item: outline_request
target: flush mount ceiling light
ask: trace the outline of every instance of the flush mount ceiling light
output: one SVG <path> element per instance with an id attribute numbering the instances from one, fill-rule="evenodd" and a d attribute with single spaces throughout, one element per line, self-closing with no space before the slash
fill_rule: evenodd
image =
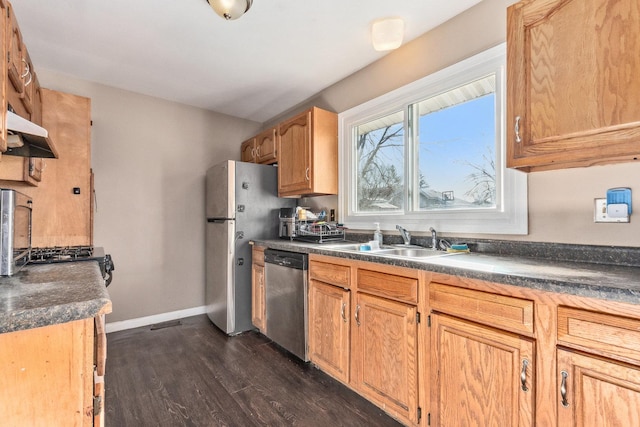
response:
<path id="1" fill-rule="evenodd" d="M 404 31 L 404 21 L 400 18 L 386 18 L 374 22 L 372 25 L 372 43 L 375 50 L 380 51 L 384 51 L 396 49 L 402 44 Z"/>
<path id="2" fill-rule="evenodd" d="M 220 16 L 227 20 L 234 20 L 239 18 L 249 10 L 252 4 L 253 0 L 207 0 L 212 9 Z"/>

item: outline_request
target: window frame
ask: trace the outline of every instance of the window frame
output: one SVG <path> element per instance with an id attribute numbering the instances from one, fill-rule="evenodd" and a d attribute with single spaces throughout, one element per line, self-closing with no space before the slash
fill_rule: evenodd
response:
<path id="1" fill-rule="evenodd" d="M 383 230 L 395 230 L 396 223 L 415 232 L 425 231 L 432 227 L 440 232 L 486 234 L 528 234 L 527 173 L 506 168 L 506 135 L 505 131 L 506 103 L 506 43 L 494 47 L 339 114 L 339 194 L 338 198 L 339 220 L 351 229 L 374 229 L 373 222 L 379 222 Z M 485 208 L 454 210 L 412 210 L 414 205 L 410 193 L 417 177 L 418 159 L 415 153 L 417 146 L 409 146 L 407 139 L 415 140 L 417 130 L 411 127 L 409 117 L 413 112 L 410 106 L 430 97 L 494 73 L 496 77 L 496 138 L 498 142 L 496 146 L 496 208 Z M 357 162 L 353 139 L 358 126 L 399 110 L 404 111 L 405 140 L 404 175 L 404 200 L 402 212 L 387 213 L 379 212 L 356 212 L 356 182 Z"/>

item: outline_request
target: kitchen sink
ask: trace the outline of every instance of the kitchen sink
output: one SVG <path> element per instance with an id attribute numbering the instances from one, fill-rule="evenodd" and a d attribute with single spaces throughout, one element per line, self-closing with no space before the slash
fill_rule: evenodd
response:
<path id="1" fill-rule="evenodd" d="M 369 255 L 390 257 L 409 258 L 425 258 L 448 255 L 452 255 L 453 254 L 442 251 L 414 245 L 396 245 L 392 246 L 384 245 L 378 250 L 372 250 L 368 251 L 359 249 L 365 243 L 341 243 L 339 244 L 322 245 L 322 248 L 332 250 L 348 252 L 356 252 Z"/>

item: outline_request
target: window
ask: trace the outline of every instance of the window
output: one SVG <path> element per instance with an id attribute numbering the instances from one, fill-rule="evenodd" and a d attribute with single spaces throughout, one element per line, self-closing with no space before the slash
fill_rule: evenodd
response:
<path id="1" fill-rule="evenodd" d="M 374 222 L 380 222 L 386 230 L 392 230 L 398 224 L 415 231 L 427 231 L 431 226 L 440 231 L 455 232 L 527 234 L 527 187 L 526 174 L 504 168 L 504 80 L 505 48 L 503 44 L 378 98 L 340 114 L 340 207 L 343 223 L 352 228 L 371 229 Z"/>

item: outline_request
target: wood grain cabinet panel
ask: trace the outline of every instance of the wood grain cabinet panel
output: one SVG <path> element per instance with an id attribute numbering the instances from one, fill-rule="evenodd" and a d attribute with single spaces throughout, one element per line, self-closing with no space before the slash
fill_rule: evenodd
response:
<path id="1" fill-rule="evenodd" d="M 251 138 L 245 141 L 241 145 L 241 161 L 246 162 L 255 162 L 256 158 L 255 147 L 255 138 Z"/>
<path id="2" fill-rule="evenodd" d="M 311 362 L 327 373 L 345 384 L 350 381 L 350 317 L 351 311 L 349 290 L 311 279 L 309 289 L 309 357 Z"/>
<path id="3" fill-rule="evenodd" d="M 278 174 L 278 191 L 280 197 L 292 197 L 337 194 L 338 177 L 337 134 L 337 114 L 314 107 L 279 124 L 277 132 Z"/>
<path id="4" fill-rule="evenodd" d="M 316 261 L 311 260 L 310 263 L 310 278 L 345 288 L 350 288 L 350 267 L 348 266 Z"/>
<path id="5" fill-rule="evenodd" d="M 418 281 L 417 277 L 407 277 L 395 274 L 365 269 L 358 269 L 358 289 L 361 291 L 412 304 L 417 304 L 418 296 Z"/>
<path id="6" fill-rule="evenodd" d="M 558 343 L 566 346 L 608 357 L 618 358 L 626 362 L 640 364 L 640 320 L 636 319 L 568 307 L 560 306 L 558 310 Z"/>
<path id="7" fill-rule="evenodd" d="M 358 292 L 357 301 L 353 318 L 352 366 L 352 384 L 358 392 L 379 405 L 392 415 L 409 424 L 418 424 L 418 389 L 417 308 L 414 306 Z"/>
<path id="8" fill-rule="evenodd" d="M 528 334 L 533 334 L 533 317 L 534 305 L 533 301 L 469 289 L 435 283 L 431 283 L 429 288 L 430 296 L 430 303 L 433 310 L 439 310 L 466 319 L 511 331 L 515 331 Z"/>
<path id="9" fill-rule="evenodd" d="M 257 135 L 255 144 L 256 148 L 256 162 L 263 164 L 272 164 L 277 162 L 277 135 L 276 137 L 277 129 L 275 128 L 269 128 Z"/>
<path id="10" fill-rule="evenodd" d="M 515 427 L 534 426 L 535 378 L 535 358 L 533 341 L 514 334 L 483 326 L 475 323 L 441 314 L 432 314 L 431 341 L 432 356 L 431 401 L 431 425 L 442 426 L 511 426 Z"/>
<path id="11" fill-rule="evenodd" d="M 266 334 L 266 303 L 264 261 L 264 247 L 254 246 L 252 249 L 252 324 L 259 329 L 261 333 Z"/>
<path id="12" fill-rule="evenodd" d="M 558 352 L 558 377 L 557 381 L 558 393 L 558 426 L 571 426 L 575 427 L 594 426 L 640 426 L 640 368 L 561 349 Z"/>
<path id="13" fill-rule="evenodd" d="M 621 161 L 634 161 L 640 154 L 640 79 L 634 77 L 640 74 L 640 3 L 636 0 L 524 0 L 509 7 L 507 13 L 507 161 L 509 167 L 527 170 L 563 168 Z"/>
<path id="14" fill-rule="evenodd" d="M 13 426 L 91 426 L 94 422 L 93 382 L 94 378 L 94 319 L 90 318 L 66 323 L 10 333 L 0 334 L 0 375 L 2 382 L 0 389 L 0 414 L 2 414 L 2 425 Z"/>

